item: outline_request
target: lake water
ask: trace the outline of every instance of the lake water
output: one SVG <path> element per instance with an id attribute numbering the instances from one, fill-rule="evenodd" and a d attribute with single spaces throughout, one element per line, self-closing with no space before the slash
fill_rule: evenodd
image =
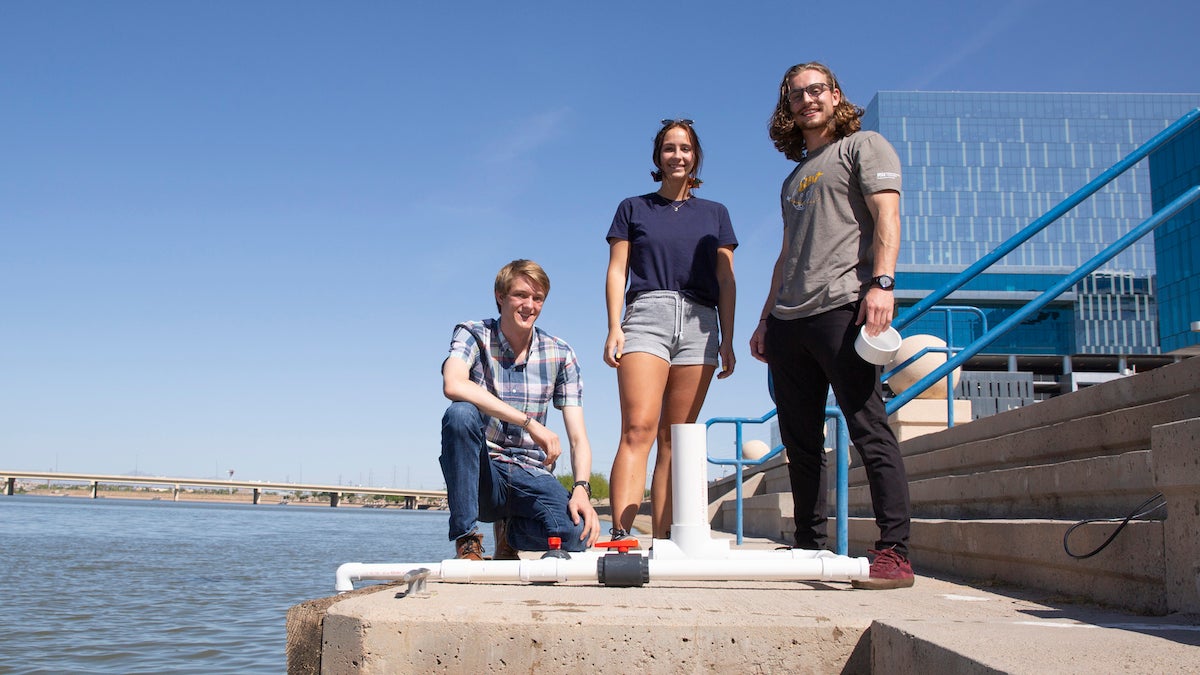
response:
<path id="1" fill-rule="evenodd" d="M 406 510 L 153 501 L 0 495 L 0 674 L 53 673 L 285 673 L 286 611 L 293 605 L 334 594 L 334 571 L 343 562 L 430 562 L 453 556 L 453 544 L 447 540 L 448 512 Z M 484 527 L 486 548 L 492 550 L 490 527 Z"/>

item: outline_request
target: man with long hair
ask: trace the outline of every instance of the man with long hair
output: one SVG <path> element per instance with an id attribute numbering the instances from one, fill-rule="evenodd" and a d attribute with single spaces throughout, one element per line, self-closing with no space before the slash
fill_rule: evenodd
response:
<path id="1" fill-rule="evenodd" d="M 827 393 L 830 387 L 847 421 L 851 439 L 866 468 L 876 521 L 880 531 L 868 580 L 854 582 L 855 587 L 877 589 L 909 587 L 915 582 L 908 556 L 910 514 L 907 478 L 896 438 L 886 421 L 879 368 L 858 357 L 853 345 L 861 325 L 870 336 L 888 329 L 894 312 L 893 285 L 900 240 L 899 194 L 901 185 L 900 160 L 891 145 L 878 133 L 860 130 L 863 110 L 848 101 L 832 71 L 823 64 L 814 62 L 795 65 L 785 73 L 769 131 L 776 148 L 798 164 L 782 185 L 784 236 L 759 323 L 750 341 L 751 355 L 767 363 L 773 382 L 781 436 L 787 450 L 798 548 L 824 549 L 827 541 L 827 479 L 824 430 Z"/>

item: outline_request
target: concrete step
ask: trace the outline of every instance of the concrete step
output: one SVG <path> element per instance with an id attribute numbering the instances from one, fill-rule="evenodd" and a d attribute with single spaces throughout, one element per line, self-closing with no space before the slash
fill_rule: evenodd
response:
<path id="1" fill-rule="evenodd" d="M 1063 549 L 1063 534 L 1077 521 L 1057 520 L 957 520 L 913 519 L 909 554 L 915 571 L 956 576 L 977 584 L 1000 583 L 1052 592 L 1065 599 L 1122 608 L 1138 613 L 1162 615 L 1169 611 L 1165 579 L 1165 551 L 1163 521 L 1132 521 L 1105 550 L 1088 559 L 1072 559 Z M 1081 526 L 1070 535 L 1071 552 L 1085 554 L 1100 546 L 1117 527 L 1117 523 L 1094 523 Z M 873 518 L 850 518 L 849 523 L 850 552 L 853 556 L 874 547 L 879 532 Z"/>
<path id="2" fill-rule="evenodd" d="M 879 619 L 871 625 L 872 673 L 928 673 L 1040 675 L 1047 673 L 1200 673 L 1200 639 L 1195 634 L 1200 628 L 1184 617 L 1150 618 L 1142 617 L 1082 619 L 1079 610 L 1056 610 L 1048 614 L 1036 610 L 1007 622 L 944 620 Z"/>
<path id="3" fill-rule="evenodd" d="M 784 493 L 779 492 L 743 498 L 743 535 L 747 537 L 760 537 L 791 544 L 794 540 L 793 501 L 791 491 Z M 724 532 L 736 532 L 736 504 L 733 500 L 722 503 L 711 524 L 714 529 Z"/>
<path id="4" fill-rule="evenodd" d="M 1131 377 L 1123 378 L 1013 410 L 959 425 L 949 430 L 912 439 L 901 445 L 905 455 L 919 455 L 932 450 L 963 445 L 977 441 L 1001 437 L 1021 430 L 1043 428 L 1129 408 L 1185 397 L 1193 397 L 1200 392 L 1200 359 L 1190 358 L 1182 361 Z M 1200 416 L 1195 398 L 1177 420 Z"/>
<path id="5" fill-rule="evenodd" d="M 1000 583 L 1055 592 L 1067 597 L 1152 614 L 1165 614 L 1168 610 L 1165 586 L 1165 546 L 1163 521 L 1132 521 L 1111 544 L 1096 556 L 1081 560 L 1070 557 L 1063 548 L 1063 535 L 1078 521 L 1047 519 L 994 519 L 960 520 L 913 518 L 909 554 L 916 570 L 957 576 L 978 583 Z M 759 495 L 746 500 L 743 509 L 743 534 L 789 544 L 793 541 L 794 526 L 791 495 Z M 1069 541 L 1072 553 L 1083 555 L 1100 546 L 1115 530 L 1118 523 L 1090 523 L 1074 530 Z M 851 517 L 848 522 L 850 554 L 863 555 L 875 546 L 879 531 L 872 517 Z M 734 505 L 723 506 L 721 532 L 732 532 L 736 526 Z"/>
<path id="6" fill-rule="evenodd" d="M 910 481 L 910 497 L 913 516 L 928 518 L 1041 518 L 1077 519 L 1124 516 L 1130 509 L 1156 493 L 1152 455 L 1148 449 L 1116 455 L 1087 458 L 1056 463 L 944 475 Z M 849 489 L 849 511 L 857 516 L 872 514 L 868 485 L 857 485 Z"/>
<path id="7" fill-rule="evenodd" d="M 914 482 L 914 512 L 936 511 L 941 503 L 956 500 L 957 518 L 915 517 L 909 545 L 916 568 L 988 583 L 999 582 L 1057 592 L 1071 597 L 1145 613 L 1200 612 L 1200 575 L 1194 557 L 1200 549 L 1200 528 L 1195 527 L 1200 513 L 1200 457 L 1194 452 L 1200 440 L 1200 418 L 1157 426 L 1152 433 L 1153 450 L 1127 453 L 1123 455 Z M 1166 497 L 1169 509 L 1152 514 L 1161 520 L 1132 521 L 1103 552 L 1081 561 L 1063 551 L 1063 535 L 1077 522 L 1085 518 L 1123 518 L 1149 495 L 1161 491 Z M 744 532 L 789 542 L 793 528 L 790 493 L 749 497 L 744 508 Z M 864 488 L 855 488 L 856 505 L 849 523 L 850 553 L 858 556 L 874 546 L 878 533 Z M 1079 555 L 1097 548 L 1119 527 L 1117 522 L 1097 522 L 1078 527 L 1072 535 L 1071 550 Z M 1010 515 L 1032 510 L 1063 513 L 1087 510 L 1080 518 L 995 518 L 1005 503 Z M 733 503 L 720 506 L 721 529 L 732 530 L 735 526 Z M 1103 498 L 1110 507 L 1121 496 L 1119 507 L 1091 511 L 1106 489 L 1114 494 Z M 963 510 L 978 509 L 984 516 L 962 517 Z"/>
<path id="8" fill-rule="evenodd" d="M 1011 411 L 911 440 L 901 445 L 910 481 L 944 475 L 1049 463 L 1149 449 L 1152 426 L 1200 416 L 1200 394 L 1191 393 L 1164 400 L 1160 400 L 1065 420 L 1057 420 L 1034 427 L 996 429 L 997 435 L 985 438 L 960 438 L 968 435 L 965 430 L 976 425 L 994 426 L 1006 420 L 1014 423 L 1024 409 Z M 852 467 L 848 478 L 852 485 L 865 483 L 865 472 L 852 452 Z M 1069 402 L 1070 397 L 1060 397 L 1030 407 L 1068 407 L 1058 402 Z"/>
<path id="9" fill-rule="evenodd" d="M 1093 456 L 1117 454 L 1150 448 L 1150 431 L 1154 426 L 1200 416 L 1200 359 L 1192 358 L 1132 377 L 1124 378 L 968 423 L 940 432 L 915 438 L 900 444 L 910 479 L 1024 465 L 1050 463 Z M 865 481 L 861 468 L 852 468 L 850 478 L 852 485 Z"/>

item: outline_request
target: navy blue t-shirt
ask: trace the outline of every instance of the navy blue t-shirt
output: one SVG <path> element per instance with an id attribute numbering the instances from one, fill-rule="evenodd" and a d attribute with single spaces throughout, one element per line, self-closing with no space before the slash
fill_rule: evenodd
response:
<path id="1" fill-rule="evenodd" d="M 717 249 L 723 246 L 736 247 L 738 243 L 726 207 L 718 202 L 692 197 L 680 204 L 671 202 L 657 193 L 626 198 L 619 205 L 606 238 L 629 241 L 629 286 L 626 296 L 626 305 L 630 304 L 638 293 L 653 290 L 677 291 L 692 300 L 707 306 L 716 306 L 720 292 L 716 274 Z"/>

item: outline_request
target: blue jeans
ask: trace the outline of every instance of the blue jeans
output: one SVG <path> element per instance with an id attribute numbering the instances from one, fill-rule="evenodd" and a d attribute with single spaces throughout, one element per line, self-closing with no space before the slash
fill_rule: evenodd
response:
<path id="1" fill-rule="evenodd" d="M 569 493 L 553 474 L 517 464 L 490 459 L 484 432 L 488 420 L 473 404 L 456 401 L 447 408 L 442 421 L 442 451 L 439 459 L 445 480 L 450 511 L 449 539 L 454 540 L 476 531 L 477 521 L 490 522 L 507 519 L 507 540 L 515 549 L 529 551 L 548 550 L 547 537 L 560 536 L 563 550 L 581 551 L 586 549 L 586 542 L 580 540 L 584 522 L 573 523 L 568 508 Z"/>

